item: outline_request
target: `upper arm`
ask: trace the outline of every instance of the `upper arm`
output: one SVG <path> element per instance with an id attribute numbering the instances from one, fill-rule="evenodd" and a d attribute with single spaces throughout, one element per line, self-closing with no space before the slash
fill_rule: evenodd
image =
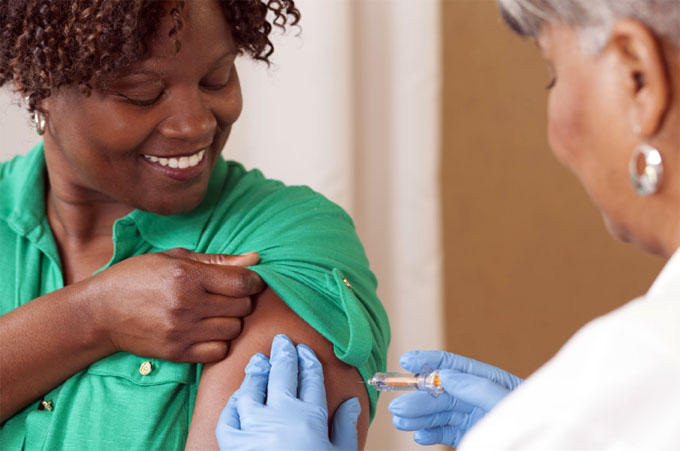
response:
<path id="1" fill-rule="evenodd" d="M 340 361 L 334 354 L 333 345 L 290 309 L 272 289 L 268 288 L 256 298 L 253 314 L 244 319 L 243 332 L 236 340 L 232 341 L 228 356 L 223 361 L 205 366 L 201 377 L 186 447 L 188 449 L 218 449 L 214 431 L 220 414 L 231 394 L 239 388 L 244 376 L 244 369 L 252 355 L 258 352 L 269 355 L 272 341 L 275 335 L 283 332 L 296 344 L 304 343 L 313 349 L 323 366 L 330 422 L 337 407 L 344 401 L 352 397 L 357 397 L 361 405 L 361 413 L 358 423 L 359 450 L 363 448 L 368 428 L 369 418 L 369 402 L 365 384 L 357 369 Z"/>

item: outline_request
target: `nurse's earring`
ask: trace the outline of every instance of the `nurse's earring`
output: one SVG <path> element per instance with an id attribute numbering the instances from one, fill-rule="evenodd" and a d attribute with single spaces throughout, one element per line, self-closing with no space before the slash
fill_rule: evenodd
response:
<path id="1" fill-rule="evenodd" d="M 629 173 L 631 182 L 637 193 L 643 196 L 651 195 L 657 192 L 662 182 L 663 174 L 663 164 L 662 157 L 658 149 L 647 143 L 641 143 L 634 151 L 629 161 Z"/>
<path id="2" fill-rule="evenodd" d="M 34 111 L 33 119 L 36 129 L 38 135 L 41 136 L 45 133 L 47 125 L 47 117 L 45 112 L 38 110 Z"/>

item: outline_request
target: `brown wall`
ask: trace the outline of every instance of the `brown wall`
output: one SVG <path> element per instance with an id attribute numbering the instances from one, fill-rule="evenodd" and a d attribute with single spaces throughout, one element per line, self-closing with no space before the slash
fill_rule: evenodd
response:
<path id="1" fill-rule="evenodd" d="M 632 246 L 618 243 L 607 234 L 599 214 L 574 176 L 560 166 L 549 150 L 545 136 L 546 123 L 545 114 L 547 71 L 534 45 L 511 34 L 502 23 L 494 0 L 443 0 L 444 48 L 443 162 L 442 167 L 445 244 L 446 339 L 448 349 L 498 365 L 525 377 L 551 357 L 576 329 L 589 320 L 645 292 L 662 264 L 661 260 L 646 255 Z"/>

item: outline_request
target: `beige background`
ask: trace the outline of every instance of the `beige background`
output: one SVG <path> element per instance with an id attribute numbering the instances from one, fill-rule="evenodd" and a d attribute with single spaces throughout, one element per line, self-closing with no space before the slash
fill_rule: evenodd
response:
<path id="1" fill-rule="evenodd" d="M 545 105 L 548 74 L 533 44 L 513 36 L 500 21 L 495 0 L 300 0 L 304 27 L 300 37 L 277 40 L 274 68 L 240 65 L 246 108 L 225 151 L 225 156 L 262 169 L 269 177 L 311 185 L 351 211 L 380 283 L 379 293 L 390 316 L 393 334 L 388 367 L 397 371 L 399 354 L 412 348 L 446 349 L 493 363 L 525 377 L 548 359 L 580 325 L 646 291 L 663 262 L 613 240 L 577 180 L 556 162 L 545 140 Z M 23 153 L 38 140 L 26 116 L 0 91 L 0 158 Z M 412 443 L 411 434 L 393 430 L 386 407 L 391 396 L 382 397 L 377 415 L 369 434 L 368 449 L 423 449 Z"/>
<path id="2" fill-rule="evenodd" d="M 646 291 L 663 263 L 631 246 L 617 242 L 608 235 L 599 214 L 574 176 L 559 165 L 547 146 L 545 117 L 548 73 L 534 45 L 513 35 L 502 23 L 494 0 L 443 0 L 444 58 L 443 150 L 442 161 L 445 263 L 444 276 L 447 348 L 497 365 L 525 377 L 551 357 L 576 329 L 589 320 L 622 304 Z"/>

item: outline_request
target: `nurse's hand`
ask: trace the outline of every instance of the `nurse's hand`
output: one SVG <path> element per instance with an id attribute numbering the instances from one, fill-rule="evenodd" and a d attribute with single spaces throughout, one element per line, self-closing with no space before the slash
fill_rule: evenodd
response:
<path id="1" fill-rule="evenodd" d="M 246 376 L 240 388 L 230 398 L 218 421 L 216 434 L 220 449 L 259 450 L 357 450 L 357 420 L 361 409 L 357 398 L 351 398 L 339 406 L 335 413 L 330 438 L 328 428 L 328 416 L 322 366 L 311 349 L 303 344 L 296 347 L 285 335 L 277 335 L 272 343 L 271 360 L 259 353 L 253 356 L 245 369 Z"/>
<path id="2" fill-rule="evenodd" d="M 522 382 L 521 379 L 496 367 L 454 354 L 441 351 L 412 351 L 403 355 L 400 362 L 403 368 L 414 373 L 419 373 L 426 366 L 433 370 L 439 369 L 439 377 L 445 392 L 436 398 L 426 392 L 409 393 L 394 399 L 389 406 L 389 411 L 394 415 L 393 424 L 399 430 L 415 431 L 414 440 L 421 445 L 444 444 L 450 446 L 457 447 L 465 433 L 502 399 Z"/>

